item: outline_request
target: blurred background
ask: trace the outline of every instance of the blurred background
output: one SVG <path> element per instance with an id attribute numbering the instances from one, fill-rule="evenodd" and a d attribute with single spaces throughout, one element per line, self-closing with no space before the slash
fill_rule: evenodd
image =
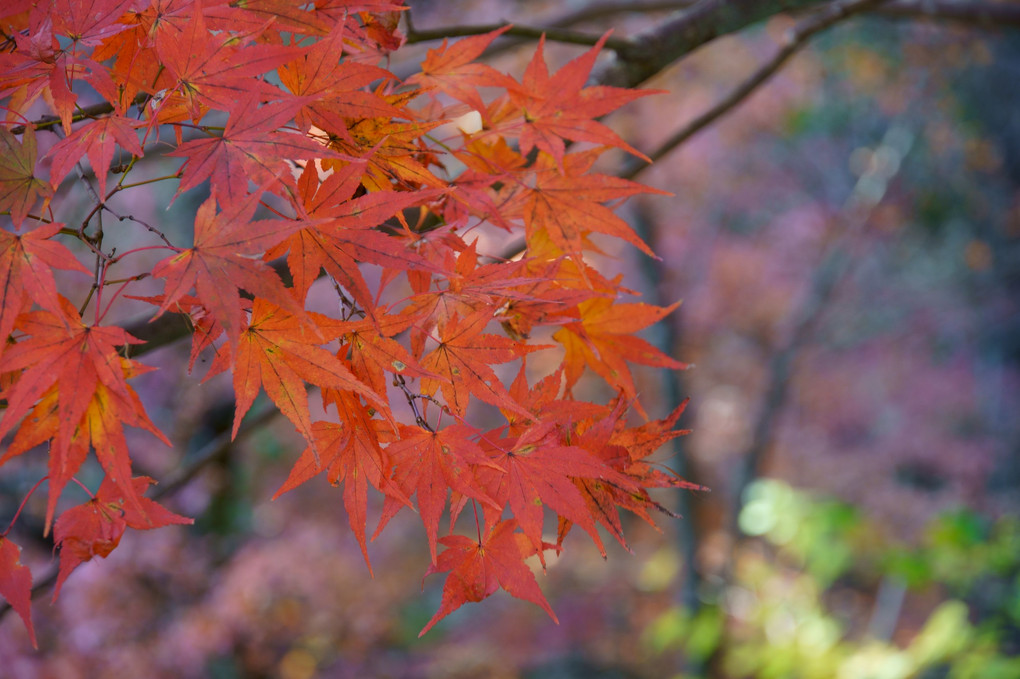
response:
<path id="1" fill-rule="evenodd" d="M 439 605 L 442 579 L 421 580 L 429 555 L 417 517 L 402 513 L 370 547 L 376 577 L 370 578 L 343 512 L 340 494 L 323 480 L 269 502 L 300 450 L 288 421 L 274 421 L 228 450 L 166 503 L 197 521 L 193 527 L 129 533 L 111 557 L 79 567 L 53 606 L 40 599 L 33 610 L 46 654 L 28 653 L 20 620 L 8 614 L 0 627 L 1 674 L 14 677 L 278 677 L 823 678 L 860 679 L 1020 677 L 1020 226 L 1020 29 L 861 16 L 818 36 L 743 103 L 634 178 L 674 195 L 634 198 L 621 211 L 663 259 L 657 262 L 608 241 L 600 265 L 655 304 L 684 303 L 647 337 L 693 368 L 677 375 L 640 371 L 641 396 L 652 417 L 664 417 L 683 397 L 692 399 L 678 426 L 694 430 L 659 457 L 712 493 L 664 492 L 657 497 L 685 518 L 660 520 L 661 533 L 636 520 L 625 526 L 634 555 L 610 543 L 608 561 L 581 537 L 538 580 L 561 622 L 557 627 L 540 609 L 500 593 L 480 605 L 465 606 L 420 640 L 416 635 Z M 665 92 L 641 99 L 606 121 L 628 142 L 648 154 L 735 88 L 772 55 L 797 18 L 783 16 L 709 44 L 644 84 Z M 179 446 L 172 455 L 144 438 L 138 467 L 165 476 L 197 454 L 233 412 L 217 408 L 230 384 L 181 379 L 189 347 L 175 344 L 146 357 L 162 369 L 136 381 L 155 423 Z M 539 28 L 585 8 L 586 2 L 409 1 L 417 29 L 508 20 Z M 593 34 L 633 35 L 668 16 L 635 2 L 628 11 L 601 13 L 570 27 Z M 534 52 L 533 41 L 491 57 L 497 69 L 519 76 Z M 431 44 L 410 46 L 390 68 L 409 72 Z M 554 68 L 584 49 L 550 43 L 547 57 Z M 45 573 L 49 555 L 40 544 L 24 558 Z M 634 170 L 622 155 L 608 157 L 603 172 Z"/>

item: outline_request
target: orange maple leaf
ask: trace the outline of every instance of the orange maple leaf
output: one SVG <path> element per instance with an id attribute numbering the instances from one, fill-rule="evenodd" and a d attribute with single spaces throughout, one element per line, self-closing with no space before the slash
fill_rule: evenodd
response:
<path id="1" fill-rule="evenodd" d="M 514 360 L 524 352 L 536 350 L 545 347 L 520 345 L 507 338 L 482 332 L 491 319 L 491 313 L 482 310 L 463 319 L 455 315 L 439 326 L 440 344 L 422 360 L 422 368 L 442 377 L 445 381 L 429 378 L 421 379 L 421 390 L 430 397 L 439 389 L 453 414 L 464 417 L 471 394 L 488 403 L 511 410 L 529 418 L 531 414 L 513 399 L 490 366 Z"/>
<path id="2" fill-rule="evenodd" d="M 283 309 L 261 298 L 255 298 L 249 326 L 241 333 L 233 375 L 233 382 L 237 400 L 232 436 L 236 436 L 241 420 L 252 404 L 261 386 L 284 415 L 288 417 L 318 455 L 307 400 L 306 383 L 324 388 L 352 391 L 362 396 L 385 412 L 389 410 L 386 400 L 356 378 L 333 354 L 319 346 L 324 341 L 312 326 Z"/>
<path id="3" fill-rule="evenodd" d="M 554 75 L 550 76 L 544 57 L 544 35 L 540 40 L 520 84 L 511 80 L 508 90 L 512 102 L 523 111 L 523 124 L 519 123 L 521 152 L 526 154 L 536 147 L 550 154 L 558 163 L 562 163 L 565 151 L 564 140 L 583 141 L 620 148 L 649 162 L 646 156 L 626 143 L 612 130 L 594 119 L 602 116 L 635 99 L 655 93 L 650 90 L 639 91 L 606 86 L 584 87 L 600 50 L 609 36 L 608 31 L 590 50 L 566 64 Z"/>
<path id="4" fill-rule="evenodd" d="M 533 186 L 522 193 L 522 208 L 529 244 L 534 243 L 538 231 L 547 233 L 551 241 L 565 253 L 579 257 L 583 249 L 593 249 L 586 241 L 586 236 L 594 231 L 623 239 L 654 258 L 654 253 L 635 233 L 630 226 L 602 203 L 645 193 L 669 194 L 625 179 L 587 172 L 598 156 L 597 151 L 570 154 L 562 159 L 562 171 L 541 160 L 537 163 Z"/>
<path id="5" fill-rule="evenodd" d="M 637 399 L 637 391 L 627 361 L 669 369 L 686 369 L 687 365 L 668 356 L 648 342 L 633 334 L 660 320 L 679 306 L 680 301 L 664 308 L 642 303 L 628 304 L 614 304 L 612 299 L 598 297 L 582 302 L 579 306 L 581 321 L 566 324 L 552 336 L 562 344 L 566 352 L 563 362 L 568 390 L 578 381 L 586 366 L 591 368 L 610 385 L 622 391 L 625 397 L 634 402 L 635 409 L 644 416 L 644 411 Z"/>

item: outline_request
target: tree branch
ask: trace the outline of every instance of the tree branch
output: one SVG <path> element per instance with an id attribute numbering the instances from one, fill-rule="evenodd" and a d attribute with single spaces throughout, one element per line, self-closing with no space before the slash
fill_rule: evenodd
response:
<path id="1" fill-rule="evenodd" d="M 798 51 L 807 44 L 811 37 L 854 15 L 872 8 L 886 0 L 856 0 L 855 2 L 835 3 L 800 23 L 787 34 L 780 49 L 766 62 L 714 106 L 697 117 L 663 143 L 648 156 L 654 162 L 658 160 L 702 130 L 735 108 L 776 73 Z M 620 176 L 631 179 L 647 166 L 644 162 L 631 158 Z"/>
<path id="2" fill-rule="evenodd" d="M 92 105 L 81 108 L 72 117 L 72 123 L 112 113 L 115 109 L 114 105 L 107 101 L 103 101 Z M 37 130 L 50 128 L 61 123 L 60 116 L 46 115 L 32 122 L 33 128 Z M 128 107 L 133 106 L 142 106 L 148 101 L 151 95 L 144 93 L 139 93 Z M 25 129 L 25 125 L 19 125 L 11 128 L 10 132 L 15 135 L 22 134 Z"/>
<path id="3" fill-rule="evenodd" d="M 698 0 L 669 0 L 624 2 L 605 2 L 592 4 L 570 13 L 551 20 L 546 24 L 548 28 L 542 30 L 548 33 L 549 29 L 566 29 L 574 25 L 619 14 L 641 14 L 664 11 L 674 11 L 691 7 Z M 533 36 L 504 39 L 502 35 L 500 39 L 486 50 L 486 57 L 490 58 L 496 55 L 516 48 L 533 40 Z M 438 33 L 444 29 L 433 29 Z M 616 45 L 616 39 L 610 39 Z M 586 42 L 582 44 L 595 44 Z"/>
<path id="4" fill-rule="evenodd" d="M 697 0 L 659 0 L 661 1 L 607 2 L 599 2 L 593 3 L 553 21 L 548 25 L 560 28 L 584 22 L 624 13 L 635 14 L 642 14 L 660 11 L 673 11 L 687 9 L 697 4 Z"/>
<path id="5" fill-rule="evenodd" d="M 684 56 L 720 36 L 735 32 L 769 17 L 788 11 L 821 4 L 825 0 L 704 0 L 675 17 L 629 39 L 625 49 L 614 49 L 615 56 L 592 74 L 591 82 L 629 88 L 636 87 Z"/>

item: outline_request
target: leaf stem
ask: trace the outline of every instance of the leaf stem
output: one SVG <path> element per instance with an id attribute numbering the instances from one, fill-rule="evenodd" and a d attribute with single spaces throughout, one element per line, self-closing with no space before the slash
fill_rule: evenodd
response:
<path id="1" fill-rule="evenodd" d="M 34 492 L 43 482 L 48 480 L 49 476 L 45 475 L 37 481 L 24 497 L 7 528 L 0 536 L 1 537 L 6 537 L 19 517 L 27 502 Z"/>
<path id="2" fill-rule="evenodd" d="M 483 543 L 476 501 L 473 499 L 471 501 L 476 525 L 477 539 L 480 548 Z"/>

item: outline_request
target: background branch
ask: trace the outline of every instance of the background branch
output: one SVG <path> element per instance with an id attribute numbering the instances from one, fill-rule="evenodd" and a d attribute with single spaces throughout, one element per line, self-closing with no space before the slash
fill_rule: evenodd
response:
<path id="1" fill-rule="evenodd" d="M 850 3 L 835 3 L 820 13 L 804 20 L 787 34 L 780 49 L 766 62 L 714 106 L 697 117 L 648 155 L 655 162 L 736 107 L 768 80 L 798 51 L 807 44 L 811 37 L 854 15 L 871 8 L 885 0 L 858 0 Z M 647 164 L 637 159 L 628 157 L 628 162 L 620 176 L 630 179 L 637 175 Z"/>
<path id="2" fill-rule="evenodd" d="M 901 127 L 894 126 L 888 130 L 876 151 L 886 154 L 890 160 L 887 164 L 871 168 L 861 176 L 837 217 L 840 233 L 838 239 L 830 246 L 811 276 L 807 293 L 801 305 L 793 314 L 786 341 L 771 357 L 767 372 L 766 388 L 761 407 L 753 423 L 751 441 L 735 468 L 730 507 L 730 530 L 734 536 L 739 535 L 738 521 L 746 488 L 759 474 L 763 458 L 772 442 L 779 416 L 786 404 L 793 373 L 794 362 L 808 341 L 820 316 L 829 305 L 837 285 L 851 267 L 853 247 L 887 189 L 888 184 L 902 166 L 901 162 L 913 143 L 913 134 Z"/>

